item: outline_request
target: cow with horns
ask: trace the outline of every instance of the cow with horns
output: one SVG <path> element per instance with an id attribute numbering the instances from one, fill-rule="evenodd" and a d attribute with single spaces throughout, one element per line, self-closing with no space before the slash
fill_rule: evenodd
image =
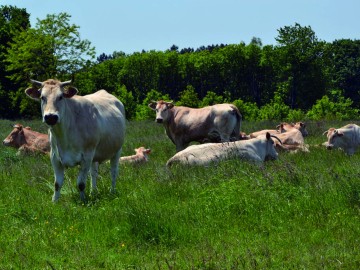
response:
<path id="1" fill-rule="evenodd" d="M 62 82 L 53 79 L 49 79 L 43 82 L 32 80 L 33 86 L 24 90 L 30 98 L 41 101 L 42 120 L 49 126 L 49 138 L 51 146 L 50 157 L 55 176 L 55 189 L 53 197 L 53 201 L 57 201 L 60 196 L 60 191 L 63 185 L 65 168 L 80 165 L 80 171 L 77 180 L 77 185 L 80 192 L 80 199 L 85 200 L 85 187 L 88 174 L 91 170 L 92 190 L 96 189 L 96 181 L 98 170 L 98 164 L 106 160 L 110 160 L 111 167 L 112 189 L 115 189 L 116 181 L 119 165 L 119 161 L 125 134 L 125 112 L 123 104 L 114 96 L 104 90 L 100 90 L 92 94 L 81 96 L 76 95 L 78 91 L 75 87 L 70 86 L 71 81 Z"/>

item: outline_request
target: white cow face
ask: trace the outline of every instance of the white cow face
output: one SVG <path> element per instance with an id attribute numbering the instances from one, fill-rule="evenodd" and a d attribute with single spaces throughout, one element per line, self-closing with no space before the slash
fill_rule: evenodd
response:
<path id="1" fill-rule="evenodd" d="M 347 142 L 346 144 L 346 139 L 343 133 L 338 131 L 337 129 L 336 129 L 330 128 L 327 133 L 328 141 L 326 145 L 327 149 L 332 150 L 330 149 L 342 148 L 346 148 Z"/>
<path id="2" fill-rule="evenodd" d="M 168 111 L 174 107 L 174 104 L 171 102 L 167 102 L 160 100 L 162 101 L 155 102 L 151 102 L 148 106 L 153 110 L 156 112 L 156 117 L 155 122 L 160 123 L 167 122 L 171 115 Z"/>
<path id="3" fill-rule="evenodd" d="M 28 96 L 36 100 L 40 100 L 43 120 L 48 126 L 53 126 L 60 122 L 63 116 L 64 104 L 65 99 L 73 97 L 77 93 L 77 89 L 73 87 L 69 87 L 66 89 L 63 87 L 72 81 L 62 82 L 56 80 L 50 79 L 42 83 L 33 80 L 34 86 L 27 89 L 25 91 Z M 39 90 L 35 85 L 40 86 Z"/>

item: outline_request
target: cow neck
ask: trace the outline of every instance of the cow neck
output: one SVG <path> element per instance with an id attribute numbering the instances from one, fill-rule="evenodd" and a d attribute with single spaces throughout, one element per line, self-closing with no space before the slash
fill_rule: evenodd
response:
<path id="1" fill-rule="evenodd" d="M 167 132 L 168 136 L 172 138 L 171 133 L 172 135 L 175 131 L 175 119 L 178 113 L 178 109 L 177 111 L 175 107 L 172 108 L 168 110 L 171 112 L 171 116 L 169 117 L 167 122 L 163 124 L 166 124 L 164 125 Z"/>

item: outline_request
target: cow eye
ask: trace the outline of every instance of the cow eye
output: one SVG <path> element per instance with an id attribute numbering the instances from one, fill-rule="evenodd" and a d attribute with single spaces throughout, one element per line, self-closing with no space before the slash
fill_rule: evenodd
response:
<path id="1" fill-rule="evenodd" d="M 41 100 L 42 102 L 46 102 L 46 98 L 43 96 L 41 96 Z"/>
<path id="2" fill-rule="evenodd" d="M 61 101 L 63 99 L 63 95 L 59 96 L 58 100 Z"/>

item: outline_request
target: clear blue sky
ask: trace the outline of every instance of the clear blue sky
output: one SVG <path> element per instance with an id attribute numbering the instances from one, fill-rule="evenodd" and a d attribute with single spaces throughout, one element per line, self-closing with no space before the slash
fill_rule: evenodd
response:
<path id="1" fill-rule="evenodd" d="M 347 38 L 352 39 L 360 39 L 360 0 L 248 0 L 119 0 L 19 0 L 0 0 L 0 5 L 11 5 L 20 8 L 25 8 L 30 15 L 31 26 L 34 27 L 38 19 L 45 19 L 47 14 L 57 14 L 65 12 L 71 15 L 71 23 L 78 25 L 80 29 L 81 38 L 89 40 L 96 49 L 97 55 L 102 53 L 111 54 L 115 51 L 122 51 L 129 54 L 143 50 L 156 50 L 165 51 L 175 44 L 181 49 L 190 47 L 195 49 L 203 45 L 222 44 L 237 44 L 243 41 L 247 44 L 251 41 L 252 37 L 259 37 L 262 41 L 263 45 L 276 44 L 275 38 L 278 34 L 278 29 L 285 26 L 292 26 L 298 23 L 302 26 L 310 26 L 320 40 L 331 42 L 337 39 Z"/>

